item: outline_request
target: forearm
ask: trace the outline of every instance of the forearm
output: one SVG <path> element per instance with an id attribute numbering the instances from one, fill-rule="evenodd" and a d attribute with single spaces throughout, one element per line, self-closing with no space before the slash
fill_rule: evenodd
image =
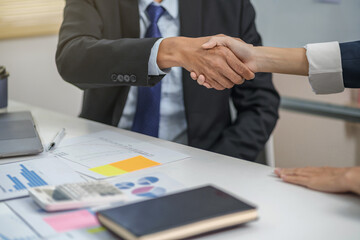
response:
<path id="1" fill-rule="evenodd" d="M 66 42 L 60 41 L 56 56 L 56 61 L 59 73 L 66 81 L 82 89 L 129 85 L 148 86 L 156 84 L 150 79 L 148 79 L 148 62 L 151 49 L 156 39 L 127 39 L 109 40 L 92 38 L 83 36 L 79 36 L 73 40 Z M 123 77 L 127 76 L 134 78 L 129 81 L 125 81 Z"/>
<path id="2" fill-rule="evenodd" d="M 185 40 L 186 42 L 185 38 L 181 37 L 174 37 L 170 38 L 166 38 L 160 43 L 157 59 L 157 63 L 160 69 L 165 69 L 173 67 L 179 66 L 181 65 L 180 60 L 181 55 L 178 49 L 182 45 Z"/>
<path id="3" fill-rule="evenodd" d="M 199 46 L 208 41 L 209 38 L 203 37 L 205 38 L 198 38 L 176 37 L 172 37 L 170 38 L 166 38 L 161 42 L 158 53 L 157 59 L 157 63 L 160 69 L 164 69 L 174 67 L 185 67 L 187 59 L 187 57 L 191 56 L 191 53 L 196 51 L 200 49 Z"/>
<path id="4" fill-rule="evenodd" d="M 307 76 L 309 71 L 309 64 L 306 55 L 306 50 L 303 48 L 285 48 L 263 47 L 254 47 L 254 58 L 256 59 L 257 67 L 257 72 L 271 72 L 276 73 L 289 74 L 302 75 Z"/>
<path id="5" fill-rule="evenodd" d="M 345 185 L 348 189 L 348 190 L 358 194 L 360 195 L 360 167 L 351 167 L 353 168 L 349 168 L 344 175 L 343 180 Z"/>

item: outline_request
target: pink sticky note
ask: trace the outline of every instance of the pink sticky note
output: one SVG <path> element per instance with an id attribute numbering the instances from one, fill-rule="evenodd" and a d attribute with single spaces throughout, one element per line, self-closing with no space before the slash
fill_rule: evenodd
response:
<path id="1" fill-rule="evenodd" d="M 72 212 L 44 218 L 42 219 L 48 224 L 52 227 L 52 228 L 58 232 L 63 232 L 71 230 L 79 229 L 89 227 L 97 226 L 100 224 L 99 223 L 95 216 L 92 214 L 87 210 L 79 210 L 81 211 Z"/>

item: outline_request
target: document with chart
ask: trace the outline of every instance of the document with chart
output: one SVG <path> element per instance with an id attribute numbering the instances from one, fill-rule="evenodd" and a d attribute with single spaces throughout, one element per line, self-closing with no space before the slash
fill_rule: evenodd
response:
<path id="1" fill-rule="evenodd" d="M 81 209 L 77 210 L 56 212 L 50 213 L 46 212 L 39 207 L 31 198 L 23 198 L 7 201 L 6 203 L 9 207 L 11 209 L 27 223 L 33 229 L 42 237 L 46 239 L 52 236 L 56 236 L 57 234 L 80 229 L 89 228 L 99 228 L 100 225 L 95 215 L 95 213 L 87 209 Z"/>
<path id="2" fill-rule="evenodd" d="M 88 135 L 67 140 L 62 143 L 53 153 L 55 155 L 71 162 L 70 166 L 75 170 L 81 173 L 96 179 L 102 179 L 121 175 L 127 173 L 176 161 L 188 158 L 187 155 L 174 151 L 143 141 L 132 138 L 119 133 L 107 131 L 97 133 Z"/>
<path id="3" fill-rule="evenodd" d="M 159 197 L 164 196 L 170 193 L 184 189 L 185 187 L 183 184 L 177 181 L 166 174 L 162 173 L 156 172 L 142 175 L 137 174 L 130 177 L 122 176 L 114 178 L 107 180 L 107 181 L 115 186 L 123 192 L 127 196 L 126 200 L 126 204 L 133 201 L 145 200 Z"/>
<path id="4" fill-rule="evenodd" d="M 0 165 L 0 200 L 10 199 L 29 195 L 28 194 L 27 188 L 48 185 L 54 185 L 73 182 L 83 182 L 84 180 L 80 175 L 73 170 L 61 159 L 53 157 L 49 157 L 45 158 L 42 158 L 19 162 Z"/>
<path id="5" fill-rule="evenodd" d="M 118 240 L 118 238 L 112 234 L 106 229 L 103 227 L 93 227 L 91 228 L 87 228 L 75 230 L 59 234 L 49 238 L 46 239 L 50 240 Z"/>
<path id="6" fill-rule="evenodd" d="M 0 239 L 6 240 L 17 239 L 22 240 L 20 239 L 32 240 L 36 240 L 40 239 L 30 228 L 30 227 L 25 224 L 5 203 L 0 203 Z"/>

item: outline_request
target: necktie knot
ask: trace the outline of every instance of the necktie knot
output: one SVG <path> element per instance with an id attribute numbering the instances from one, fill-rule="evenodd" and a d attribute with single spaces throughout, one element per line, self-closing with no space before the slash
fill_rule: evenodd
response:
<path id="1" fill-rule="evenodd" d="M 152 3 L 147 7 L 146 11 L 150 21 L 153 24 L 157 24 L 157 23 L 162 15 L 164 14 L 166 10 L 161 6 L 157 5 L 153 3 Z"/>

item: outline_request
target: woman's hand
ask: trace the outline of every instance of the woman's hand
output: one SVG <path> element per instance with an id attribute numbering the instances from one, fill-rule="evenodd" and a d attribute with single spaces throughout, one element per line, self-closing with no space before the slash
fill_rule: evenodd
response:
<path id="1" fill-rule="evenodd" d="M 309 167 L 305 168 L 279 168 L 275 169 L 275 174 L 279 177 L 286 182 L 303 186 L 316 190 L 320 191 L 336 193 L 348 192 L 351 191 L 360 194 L 360 167 L 344 168 L 320 167 Z"/>

